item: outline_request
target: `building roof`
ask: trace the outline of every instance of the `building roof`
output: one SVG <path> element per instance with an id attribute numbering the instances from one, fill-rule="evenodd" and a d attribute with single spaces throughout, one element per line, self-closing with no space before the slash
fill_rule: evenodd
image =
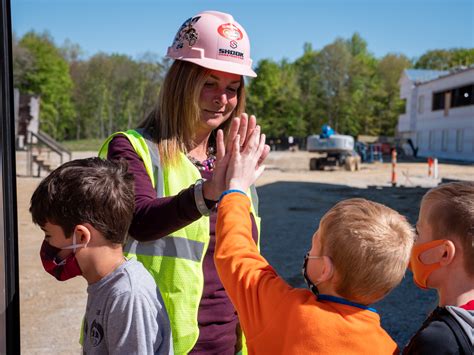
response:
<path id="1" fill-rule="evenodd" d="M 429 70 L 423 69 L 407 69 L 406 68 L 405 73 L 409 80 L 410 80 L 415 83 L 421 83 L 433 80 L 445 75 L 450 74 L 450 71 Z"/>

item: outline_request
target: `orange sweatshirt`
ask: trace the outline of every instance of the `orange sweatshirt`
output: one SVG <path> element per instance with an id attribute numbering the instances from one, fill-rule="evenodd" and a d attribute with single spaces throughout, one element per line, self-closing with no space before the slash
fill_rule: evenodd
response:
<path id="1" fill-rule="evenodd" d="M 242 328 L 246 336 L 249 354 L 384 354 L 398 353 L 397 345 L 380 325 L 380 319 L 377 313 L 357 307 L 328 301 L 318 301 L 316 297 L 310 290 L 293 288 L 284 281 L 260 254 L 251 236 L 250 203 L 247 197 L 239 193 L 232 193 L 224 196 L 219 205 L 216 232 L 216 241 L 215 262 L 219 276 L 230 298 L 237 310 Z"/>

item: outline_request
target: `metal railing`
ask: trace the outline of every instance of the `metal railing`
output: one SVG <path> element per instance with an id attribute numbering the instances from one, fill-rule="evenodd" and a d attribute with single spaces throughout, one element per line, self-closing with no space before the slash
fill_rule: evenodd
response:
<path id="1" fill-rule="evenodd" d="M 27 147 L 27 161 L 28 175 L 31 176 L 33 175 L 33 164 L 36 164 L 38 167 L 37 176 L 40 176 L 41 169 L 49 168 L 49 165 L 38 159 L 39 155 L 41 155 L 43 146 L 47 148 L 47 158 L 50 159 L 50 152 L 53 152 L 59 156 L 60 164 L 63 164 L 65 154 L 70 161 L 72 157 L 72 152 L 53 139 L 52 137 L 45 133 L 40 131 L 36 132 L 28 131 L 26 147 Z M 37 156 L 33 153 L 35 147 L 38 153 Z"/>

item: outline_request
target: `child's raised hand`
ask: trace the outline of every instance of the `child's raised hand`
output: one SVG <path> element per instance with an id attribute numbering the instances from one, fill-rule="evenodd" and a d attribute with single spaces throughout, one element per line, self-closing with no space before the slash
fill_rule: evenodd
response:
<path id="1" fill-rule="evenodd" d="M 245 192 L 258 178 L 263 173 L 265 166 L 260 164 L 268 153 L 268 146 L 265 145 L 265 135 L 260 133 L 260 126 L 256 126 L 252 131 L 243 144 L 241 149 L 241 136 L 237 134 L 234 139 L 231 152 L 227 152 L 226 157 L 229 159 L 227 167 L 227 171 L 225 179 L 226 183 L 226 189 L 237 189 Z"/>

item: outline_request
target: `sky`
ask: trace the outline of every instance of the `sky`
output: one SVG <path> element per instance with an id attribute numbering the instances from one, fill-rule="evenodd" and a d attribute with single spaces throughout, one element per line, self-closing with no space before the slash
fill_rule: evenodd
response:
<path id="1" fill-rule="evenodd" d="M 293 61 L 303 54 L 303 45 L 307 42 L 312 44 L 313 49 L 319 50 L 339 37 L 347 39 L 356 31 L 368 42 L 368 50 L 379 58 L 389 53 L 400 53 L 416 59 L 429 49 L 474 48 L 474 0 L 229 0 L 225 1 L 209 0 L 58 0 L 11 0 L 11 5 L 13 29 L 18 38 L 31 30 L 38 32 L 48 31 L 59 46 L 67 39 L 81 46 L 85 59 L 99 52 L 126 54 L 135 59 L 148 52 L 164 56 L 179 26 L 188 18 L 204 10 L 215 10 L 229 13 L 246 29 L 251 41 L 251 56 L 255 63 L 264 58 Z"/>

